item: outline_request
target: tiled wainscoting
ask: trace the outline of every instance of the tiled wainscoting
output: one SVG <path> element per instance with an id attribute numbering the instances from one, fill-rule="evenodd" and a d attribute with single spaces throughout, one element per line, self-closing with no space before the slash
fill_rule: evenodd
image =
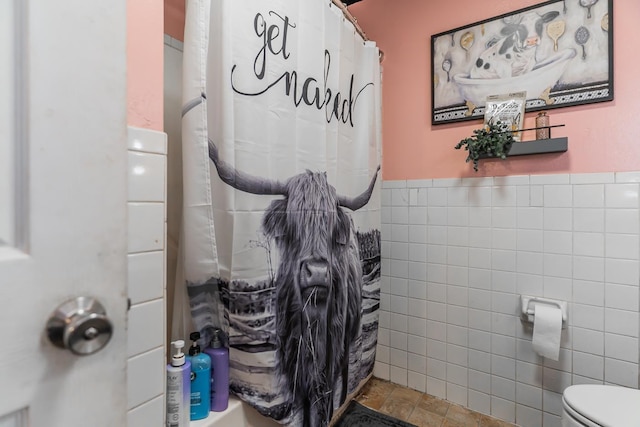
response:
<path id="1" fill-rule="evenodd" d="M 129 189 L 129 201 L 128 205 L 129 221 L 128 229 L 129 237 L 128 259 L 129 271 L 128 281 L 131 306 L 128 318 L 128 366 L 127 379 L 128 427 L 153 426 L 162 426 L 164 422 L 165 361 L 165 333 L 166 329 L 165 308 L 165 282 L 166 190 L 166 164 L 167 142 L 166 134 L 156 131 L 130 127 L 128 131 L 129 165 L 128 169 Z"/>
<path id="2" fill-rule="evenodd" d="M 382 204 L 383 271 L 379 341 L 374 375 L 526 427 L 560 427 L 561 393 L 570 384 L 593 383 L 638 387 L 640 216 L 639 192 L 640 173 L 523 176 L 384 182 Z M 541 358 L 531 348 L 532 331 L 519 319 L 519 296 L 523 294 L 564 300 L 569 303 L 568 328 L 563 331 L 559 362 Z"/>

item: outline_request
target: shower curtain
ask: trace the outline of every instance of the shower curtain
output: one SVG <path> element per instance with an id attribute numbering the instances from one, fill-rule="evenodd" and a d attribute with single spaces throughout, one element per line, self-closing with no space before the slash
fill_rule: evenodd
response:
<path id="1" fill-rule="evenodd" d="M 183 128 L 184 212 L 178 285 L 186 291 L 193 327 L 203 335 L 201 346 L 208 343 L 216 327 L 222 329 L 230 350 L 230 391 L 267 416 L 290 426 L 324 426 L 372 373 L 376 351 L 380 284 L 380 68 L 376 44 L 362 39 L 330 0 L 188 0 L 184 45 Z"/>

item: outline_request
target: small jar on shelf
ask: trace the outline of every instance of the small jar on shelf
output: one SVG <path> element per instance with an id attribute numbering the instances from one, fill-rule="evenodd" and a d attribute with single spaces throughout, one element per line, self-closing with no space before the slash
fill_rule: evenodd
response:
<path id="1" fill-rule="evenodd" d="M 536 139 L 538 140 L 545 139 L 549 139 L 550 137 L 549 121 L 549 117 L 545 111 L 539 113 L 535 120 L 536 126 Z"/>

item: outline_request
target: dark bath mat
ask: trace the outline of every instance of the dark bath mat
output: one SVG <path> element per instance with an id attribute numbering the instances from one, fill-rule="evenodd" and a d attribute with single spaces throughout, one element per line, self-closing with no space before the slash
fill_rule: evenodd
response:
<path id="1" fill-rule="evenodd" d="M 354 401 L 352 401 L 340 418 L 335 424 L 334 427 L 417 427 L 412 424 L 393 418 L 385 414 L 380 413 L 370 409 Z"/>

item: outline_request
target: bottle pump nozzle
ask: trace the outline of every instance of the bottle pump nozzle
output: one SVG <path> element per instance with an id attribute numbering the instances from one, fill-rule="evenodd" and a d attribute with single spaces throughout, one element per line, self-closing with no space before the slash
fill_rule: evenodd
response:
<path id="1" fill-rule="evenodd" d="M 185 344 L 184 340 L 178 340 L 171 343 L 174 350 L 174 354 L 173 354 L 171 362 L 172 366 L 181 366 L 185 364 L 185 356 L 182 350 Z"/>
<path id="2" fill-rule="evenodd" d="M 220 335 L 221 330 L 216 328 L 213 333 L 213 338 L 211 342 L 211 347 L 214 348 L 218 348 L 222 347 L 222 345 Z"/>
<path id="3" fill-rule="evenodd" d="M 196 355 L 200 353 L 201 353 L 201 349 L 199 345 L 198 346 L 198 341 L 200 338 L 200 333 L 196 331 L 197 332 L 192 332 L 190 335 L 190 339 L 193 341 L 191 346 L 189 350 L 189 355 L 192 356 Z"/>

